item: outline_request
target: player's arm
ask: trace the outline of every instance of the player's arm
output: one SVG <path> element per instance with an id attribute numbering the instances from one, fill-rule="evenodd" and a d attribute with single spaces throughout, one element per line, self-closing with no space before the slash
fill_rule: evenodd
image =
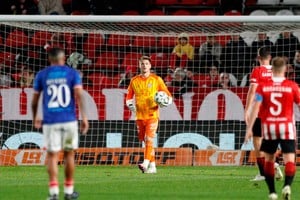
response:
<path id="1" fill-rule="evenodd" d="M 260 107 L 261 103 L 263 99 L 262 95 L 258 93 L 257 93 L 253 96 L 255 96 L 254 101 L 254 103 L 250 113 L 249 112 L 249 117 L 247 126 L 246 131 L 245 142 L 248 142 L 249 140 L 252 136 L 253 135 L 252 130 L 255 120 L 257 117 Z"/>
<path id="2" fill-rule="evenodd" d="M 82 134 L 86 134 L 88 130 L 89 126 L 89 125 L 86 113 L 86 104 L 84 100 L 83 91 L 82 86 L 80 85 L 74 87 L 74 94 L 76 101 L 78 105 L 79 111 L 80 111 L 82 120 L 80 129 Z"/>
<path id="3" fill-rule="evenodd" d="M 36 129 L 37 128 L 41 128 L 41 120 L 37 117 L 38 105 L 39 100 L 40 96 L 40 92 L 35 91 L 33 95 L 32 102 L 31 101 L 31 106 L 33 118 L 33 123 Z"/>
<path id="4" fill-rule="evenodd" d="M 136 110 L 136 107 L 134 101 L 134 91 L 132 85 L 132 80 L 131 80 L 127 90 L 126 101 L 126 105 L 130 111 L 131 110 L 133 112 L 137 111 Z"/>

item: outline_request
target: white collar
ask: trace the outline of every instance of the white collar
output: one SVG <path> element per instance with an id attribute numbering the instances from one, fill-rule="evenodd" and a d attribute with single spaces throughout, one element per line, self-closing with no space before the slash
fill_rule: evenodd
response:
<path id="1" fill-rule="evenodd" d="M 268 70 L 272 69 L 272 65 L 261 65 L 267 69 L 270 69 Z"/>
<path id="2" fill-rule="evenodd" d="M 275 82 L 282 82 L 287 78 L 283 77 L 272 77 L 272 80 Z"/>

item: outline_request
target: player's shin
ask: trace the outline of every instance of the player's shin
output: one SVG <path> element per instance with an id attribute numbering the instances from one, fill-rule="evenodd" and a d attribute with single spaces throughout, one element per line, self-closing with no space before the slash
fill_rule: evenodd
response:
<path id="1" fill-rule="evenodd" d="M 285 179 L 284 186 L 290 185 L 289 186 L 292 184 L 296 171 L 296 167 L 294 162 L 287 162 L 285 166 Z"/>
<path id="2" fill-rule="evenodd" d="M 274 162 L 272 161 L 266 161 L 264 166 L 264 170 L 265 180 L 269 189 L 269 193 L 272 194 L 270 193 L 274 193 L 276 192 L 275 189 L 275 183 L 274 179 L 275 175 Z"/>

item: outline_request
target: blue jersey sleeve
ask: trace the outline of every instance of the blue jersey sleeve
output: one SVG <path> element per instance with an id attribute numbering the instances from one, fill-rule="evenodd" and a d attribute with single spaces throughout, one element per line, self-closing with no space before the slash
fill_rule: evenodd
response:
<path id="1" fill-rule="evenodd" d="M 33 85 L 33 89 L 37 92 L 41 92 L 42 90 L 41 73 L 38 73 L 35 78 L 34 81 Z"/>
<path id="2" fill-rule="evenodd" d="M 261 94 L 257 93 L 255 95 L 255 101 L 260 102 L 264 101 L 263 100 L 263 98 Z"/>

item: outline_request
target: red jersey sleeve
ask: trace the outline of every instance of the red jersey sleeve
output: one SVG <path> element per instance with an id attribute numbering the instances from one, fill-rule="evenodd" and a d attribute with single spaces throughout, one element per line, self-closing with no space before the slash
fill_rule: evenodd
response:
<path id="1" fill-rule="evenodd" d="M 250 83 L 254 84 L 258 84 L 260 80 L 260 75 L 259 68 L 257 67 L 253 69 L 251 74 L 250 77 Z"/>

